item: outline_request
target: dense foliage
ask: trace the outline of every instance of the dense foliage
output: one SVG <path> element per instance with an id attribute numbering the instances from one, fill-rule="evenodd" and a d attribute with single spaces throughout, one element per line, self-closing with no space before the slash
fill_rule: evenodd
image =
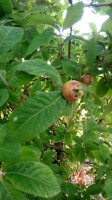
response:
<path id="1" fill-rule="evenodd" d="M 112 199 L 112 107 L 112 10 L 112 3 L 108 0 L 94 0 L 87 5 L 82 1 L 74 2 L 65 0 L 63 5 L 59 0 L 0 0 L 0 200 L 40 200 L 44 199 L 55 200 L 63 200 L 98 199 L 99 193 L 106 199 Z M 96 24 L 90 23 L 91 33 L 82 35 L 72 26 L 81 19 L 85 10 L 84 7 L 89 7 L 95 13 L 107 14 L 109 17 L 102 25 L 100 32 L 97 32 Z M 93 82 L 89 86 L 82 83 L 83 89 L 83 94 L 80 100 L 72 103 L 67 101 L 62 94 L 62 88 L 63 84 L 70 80 L 76 80 L 81 82 L 81 75 L 91 75 Z M 87 163 L 91 165 L 90 173 L 95 177 L 93 183 L 87 186 L 83 182 L 79 184 L 72 182 L 72 176 L 82 168 Z M 64 19 L 63 17 L 63 10 L 68 10 Z M 71 31 L 65 37 L 65 30 Z"/>

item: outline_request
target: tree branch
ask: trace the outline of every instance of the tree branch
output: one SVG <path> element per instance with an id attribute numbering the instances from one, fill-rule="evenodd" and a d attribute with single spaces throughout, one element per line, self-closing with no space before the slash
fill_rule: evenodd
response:
<path id="1" fill-rule="evenodd" d="M 70 39 L 68 47 L 68 59 L 71 59 L 71 44 L 72 44 Z M 73 6 L 73 4 L 72 0 L 68 0 L 71 6 L 72 4 Z M 70 35 L 72 35 L 72 27 L 70 27 Z"/>
<path id="2" fill-rule="evenodd" d="M 71 45 L 72 43 L 70 39 L 68 47 L 68 59 L 71 59 Z M 70 35 L 72 35 L 72 27 L 70 27 Z"/>
<path id="3" fill-rule="evenodd" d="M 85 6 L 86 7 L 97 7 L 108 6 L 112 7 L 112 3 L 102 4 L 94 4 L 91 2 L 90 4 Z"/>

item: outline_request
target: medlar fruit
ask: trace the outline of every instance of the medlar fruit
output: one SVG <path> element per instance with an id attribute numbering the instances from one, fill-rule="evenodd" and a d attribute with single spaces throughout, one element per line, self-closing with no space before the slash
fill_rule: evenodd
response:
<path id="1" fill-rule="evenodd" d="M 62 90 L 62 94 L 66 100 L 70 102 L 74 102 L 81 98 L 81 97 L 83 93 L 83 88 L 80 82 L 73 80 L 67 82 L 63 85 Z"/>
<path id="2" fill-rule="evenodd" d="M 86 85 L 90 85 L 91 84 L 93 80 L 91 76 L 89 75 L 83 75 L 81 79 L 81 82 Z"/>

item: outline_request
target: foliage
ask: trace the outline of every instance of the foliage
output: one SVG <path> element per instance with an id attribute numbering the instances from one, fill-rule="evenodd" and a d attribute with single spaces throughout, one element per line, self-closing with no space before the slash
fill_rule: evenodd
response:
<path id="1" fill-rule="evenodd" d="M 81 1 L 72 5 L 66 0 L 63 5 L 59 0 L 28 0 L 16 0 L 0 0 L 0 200 L 41 200 L 47 199 L 51 200 L 88 199 L 97 199 L 100 192 L 105 199 L 112 199 L 112 121 L 112 97 L 112 27 L 111 23 L 112 17 L 111 6 L 99 7 L 97 6 L 102 3 L 109 4 L 107 0 L 101 1 L 93 1 L 98 5 L 93 7 L 94 11 L 109 15 L 109 19 L 102 25 L 100 33 L 94 24 L 90 23 L 91 32 L 86 35 L 80 34 L 75 30 L 73 35 L 65 35 L 63 31 L 72 26 L 83 17 L 85 4 Z M 93 79 L 92 85 L 88 86 L 82 83 L 83 89 L 83 95 L 81 99 L 73 103 L 66 101 L 62 95 L 62 85 L 69 80 L 74 80 L 81 81 L 81 76 L 87 74 L 91 75 Z M 83 184 L 73 184 L 71 180 L 73 174 L 80 170 L 86 162 L 92 165 L 91 173 L 95 175 L 93 183 L 87 187 Z M 67 10 L 67 15 L 63 19 L 63 12 Z M 88 70 L 83 70 L 88 66 Z M 69 60 L 68 52 L 71 57 Z M 91 3 L 88 7 L 92 6 Z"/>

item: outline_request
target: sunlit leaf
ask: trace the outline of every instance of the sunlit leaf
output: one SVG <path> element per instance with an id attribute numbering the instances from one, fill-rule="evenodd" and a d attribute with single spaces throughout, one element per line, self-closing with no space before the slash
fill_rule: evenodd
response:
<path id="1" fill-rule="evenodd" d="M 6 53 L 7 52 L 18 42 L 22 40 L 23 34 L 24 32 L 22 28 L 18 27 L 4 26 L 0 26 L 0 54 Z"/>
<path id="2" fill-rule="evenodd" d="M 38 135 L 44 131 L 51 125 L 55 122 L 62 113 L 64 109 L 66 102 L 66 101 L 62 96 L 60 92 L 50 92 L 48 93 L 40 93 L 39 95 L 29 99 L 18 107 L 13 113 L 10 119 L 9 127 L 9 132 L 11 136 L 15 137 L 20 141 L 26 141 L 30 139 L 36 135 Z"/>
<path id="3" fill-rule="evenodd" d="M 6 175 L 5 175 L 14 186 L 18 189 L 24 192 L 37 196 L 49 198 L 56 195 L 60 192 L 60 188 L 54 175 L 52 171 L 48 166 L 38 162 L 23 162 L 14 165 L 7 170 Z"/>
<path id="4" fill-rule="evenodd" d="M 70 6 L 67 10 L 67 12 L 63 25 L 63 29 L 65 29 L 69 28 L 74 24 L 80 20 L 83 14 L 83 10 L 84 4 L 81 2 L 79 2 L 75 4 Z"/>

